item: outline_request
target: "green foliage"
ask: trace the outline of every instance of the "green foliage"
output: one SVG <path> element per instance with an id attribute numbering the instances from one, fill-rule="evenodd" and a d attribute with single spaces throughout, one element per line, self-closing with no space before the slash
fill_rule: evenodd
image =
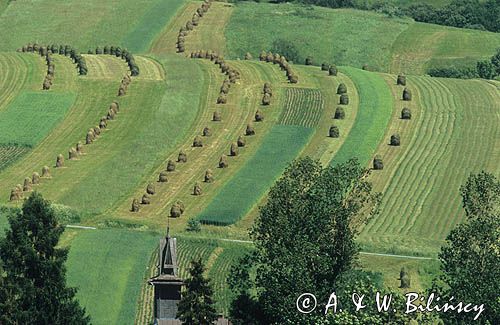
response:
<path id="1" fill-rule="evenodd" d="M 430 76 L 435 77 L 453 78 L 466 79 L 470 79 L 479 77 L 476 67 L 458 67 L 453 66 L 449 67 L 437 67 L 429 69 L 427 72 Z"/>
<path id="2" fill-rule="evenodd" d="M 479 61 L 477 64 L 477 72 L 480 77 L 484 79 L 493 79 L 496 75 L 495 67 L 491 62 L 486 60 L 487 61 Z"/>
<path id="3" fill-rule="evenodd" d="M 258 294 L 258 301 L 269 323 L 279 322 L 285 318 L 291 324 L 310 324 L 310 315 L 299 314 L 291 306 L 295 306 L 295 300 L 304 292 L 314 293 L 318 297 L 328 297 L 331 289 L 335 287 L 339 277 L 353 267 L 358 250 L 355 240 L 358 227 L 365 223 L 366 219 L 375 214 L 378 201 L 377 195 L 372 193 L 371 185 L 366 179 L 367 171 L 354 159 L 341 164 L 323 169 L 320 163 L 309 158 L 302 158 L 292 163 L 271 189 L 267 203 L 263 206 L 251 232 L 256 248 L 257 277 L 255 282 Z M 322 302 L 318 307 L 323 306 L 327 302 Z M 316 311 L 319 316 L 322 311 Z"/>
<path id="4" fill-rule="evenodd" d="M 68 252 L 65 248 L 56 248 L 64 228 L 58 222 L 55 214 L 48 201 L 44 200 L 40 194 L 35 192 L 24 203 L 21 211 L 9 218 L 10 229 L 6 233 L 5 238 L 0 239 L 0 257 L 3 270 L 0 291 L 0 322 L 8 324 L 26 323 L 51 324 L 88 324 L 90 320 L 75 298 L 76 289 L 66 287 L 66 271 L 65 264 Z"/>
<path id="5" fill-rule="evenodd" d="M 0 111 L 0 129 L 10 131 L 0 133 L 0 144 L 5 145 L 16 145 L 32 147 L 38 144 L 62 119 L 73 103 L 76 97 L 75 94 L 46 92 L 23 92 L 12 102 L 8 106 L 5 110 Z"/>
<path id="6" fill-rule="evenodd" d="M 191 266 L 189 271 L 190 277 L 185 280 L 185 290 L 182 295 L 182 298 L 178 305 L 177 318 L 187 325 L 211 325 L 217 318 L 214 302 L 212 297 L 213 293 L 209 280 L 204 277 L 204 266 L 201 259 L 191 261 Z"/>
<path id="7" fill-rule="evenodd" d="M 199 221 L 193 218 L 191 218 L 188 222 L 186 230 L 190 232 L 200 232 L 201 230 L 201 225 Z"/>
<path id="8" fill-rule="evenodd" d="M 293 42 L 289 40 L 278 38 L 273 41 L 270 51 L 273 53 L 277 53 L 281 55 L 286 57 L 287 61 L 291 63 L 298 63 L 302 61 L 302 57 L 299 51 Z"/>
<path id="9" fill-rule="evenodd" d="M 248 213 L 248 212 L 266 192 L 272 184 L 284 170 L 286 166 L 296 157 L 311 137 L 313 129 L 304 127 L 284 125 L 274 125 L 265 137 L 261 145 L 254 155 L 245 164 L 230 181 L 228 181 L 206 208 L 201 212 L 197 218 L 203 223 L 219 225 L 227 225 L 232 224 L 239 220 Z"/>
<path id="10" fill-rule="evenodd" d="M 80 222 L 81 217 L 79 212 L 67 206 L 66 206 L 59 204 L 52 204 L 51 206 L 56 216 L 59 223 L 63 224 L 76 223 Z"/>

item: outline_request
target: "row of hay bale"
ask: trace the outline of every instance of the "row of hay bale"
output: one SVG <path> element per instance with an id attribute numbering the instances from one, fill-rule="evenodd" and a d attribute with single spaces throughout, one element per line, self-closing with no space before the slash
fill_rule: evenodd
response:
<path id="1" fill-rule="evenodd" d="M 32 177 L 26 177 L 22 187 L 21 184 L 17 184 L 11 191 L 10 196 L 10 201 L 16 201 L 20 200 L 24 198 L 24 193 L 32 191 L 33 186 L 39 185 L 42 179 L 51 178 L 50 172 L 50 168 L 47 166 L 43 166 L 41 175 L 37 172 L 33 172 Z"/>
<path id="2" fill-rule="evenodd" d="M 118 96 L 120 97 L 125 95 L 132 80 L 131 78 L 127 73 L 122 79 L 118 92 Z"/>
<path id="3" fill-rule="evenodd" d="M 49 54 L 58 54 L 67 56 L 71 58 L 76 65 L 79 75 L 86 75 L 88 71 L 87 65 L 85 60 L 82 55 L 69 45 L 58 45 L 54 44 L 45 46 L 44 45 L 40 45 L 36 43 L 29 43 L 16 51 L 21 52 L 25 52 L 38 53 L 42 56 L 46 56 Z"/>
<path id="4" fill-rule="evenodd" d="M 297 74 L 293 71 L 285 56 L 283 56 L 277 53 L 273 54 L 272 52 L 267 53 L 263 50 L 259 56 L 259 60 L 265 62 L 269 62 L 274 64 L 278 64 L 282 70 L 286 72 L 286 75 L 290 83 L 298 83 L 298 78 Z"/>
<path id="5" fill-rule="evenodd" d="M 42 85 L 42 89 L 45 90 L 49 90 L 51 87 L 53 82 L 54 76 L 55 66 L 53 60 L 53 59 L 50 53 L 45 53 L 45 58 L 47 66 L 47 72 Z"/>
<path id="6" fill-rule="evenodd" d="M 337 88 L 337 95 L 339 95 L 339 105 L 343 105 L 337 107 L 334 114 L 333 118 L 337 120 L 345 119 L 345 111 L 343 107 L 342 106 L 345 106 L 349 104 L 349 99 L 347 86 L 343 83 L 340 83 L 338 87 Z M 340 131 L 337 125 L 332 125 L 329 130 L 328 136 L 334 138 L 338 138 L 340 135 Z"/>
<path id="7" fill-rule="evenodd" d="M 189 32 L 194 30 L 195 27 L 199 25 L 200 20 L 208 11 L 211 6 L 213 0 L 204 0 L 201 6 L 195 12 L 190 20 L 186 22 L 185 26 L 181 27 L 179 31 L 177 40 L 176 44 L 177 52 L 181 53 L 185 52 L 185 38 L 189 33 Z"/>
<path id="8" fill-rule="evenodd" d="M 262 105 L 266 106 L 270 105 L 271 101 L 272 94 L 272 90 L 270 84 L 266 82 L 263 87 L 263 92 Z"/>
<path id="9" fill-rule="evenodd" d="M 412 96 L 411 92 L 406 86 L 406 76 L 399 74 L 397 78 L 396 84 L 399 86 L 403 86 L 402 101 L 412 101 Z M 384 166 L 382 158 L 380 155 L 376 155 L 373 160 L 373 170 L 383 170 Z M 399 133 L 396 133 L 391 135 L 389 143 L 390 146 L 394 146 L 396 147 L 401 145 L 401 137 Z M 401 112 L 401 120 L 411 120 L 412 115 L 410 108 L 404 107 Z"/>
<path id="10" fill-rule="evenodd" d="M 322 62 L 321 69 L 323 71 L 328 71 L 328 74 L 331 76 L 337 76 L 338 72 L 336 65 L 332 64 L 329 64 L 325 62 L 323 64 Z"/>
<path id="11" fill-rule="evenodd" d="M 98 45 L 95 50 L 89 49 L 88 54 L 105 55 L 113 55 L 124 60 L 127 64 L 130 70 L 131 76 L 138 76 L 140 72 L 139 68 L 132 53 L 125 49 L 123 49 L 119 46 L 110 45 L 112 46 L 107 45 L 102 48 Z"/>

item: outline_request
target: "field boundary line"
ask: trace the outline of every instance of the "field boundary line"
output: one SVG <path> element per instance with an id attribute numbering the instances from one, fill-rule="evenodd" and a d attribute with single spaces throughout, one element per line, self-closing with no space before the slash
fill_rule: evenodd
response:
<path id="1" fill-rule="evenodd" d="M 69 228 L 82 229 L 97 230 L 97 228 L 95 227 L 88 226 L 72 225 L 67 225 L 64 227 Z"/>

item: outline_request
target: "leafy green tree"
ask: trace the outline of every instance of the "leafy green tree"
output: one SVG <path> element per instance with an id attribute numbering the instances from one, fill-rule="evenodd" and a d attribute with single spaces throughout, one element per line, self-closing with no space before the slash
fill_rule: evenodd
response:
<path id="1" fill-rule="evenodd" d="M 371 185 L 366 179 L 368 172 L 354 160 L 323 169 L 320 163 L 309 158 L 303 158 L 292 163 L 270 191 L 268 202 L 263 206 L 251 232 L 256 248 L 256 277 L 255 281 L 259 304 L 266 317 L 267 323 L 293 324 L 309 324 L 313 318 L 309 315 L 300 314 L 295 308 L 297 298 L 303 293 L 314 293 L 320 302 L 329 297 L 329 292 L 335 285 L 340 275 L 351 269 L 356 260 L 358 249 L 355 239 L 359 226 L 376 213 L 379 197 L 373 194 Z M 320 314 L 321 306 L 315 310 Z"/>
<path id="2" fill-rule="evenodd" d="M 471 175 L 465 185 L 461 188 L 463 203 L 467 218 L 466 222 L 459 225 L 449 234 L 439 256 L 441 262 L 442 276 L 434 282 L 432 290 L 445 297 L 455 296 L 455 301 L 478 304 L 485 303 L 485 309 L 476 322 L 472 321 L 476 313 L 445 313 L 440 317 L 448 324 L 500 324 L 500 300 L 498 296 L 500 289 L 500 228 L 500 181 L 496 179 L 494 175 L 483 172 L 476 175 Z"/>
<path id="3" fill-rule="evenodd" d="M 490 61 L 486 60 L 485 61 L 481 61 L 477 62 L 477 68 L 478 74 L 481 78 L 488 79 L 493 79 L 496 75 L 495 67 Z"/>
<path id="4" fill-rule="evenodd" d="M 83 309 L 75 298 L 76 289 L 66 287 L 66 281 L 65 277 L 66 269 L 64 264 L 67 258 L 68 249 L 62 248 L 57 248 L 58 241 L 64 229 L 57 221 L 56 216 L 48 201 L 44 200 L 40 193 L 35 192 L 25 201 L 21 210 L 9 217 L 10 229 L 7 230 L 4 238 L 0 239 L 0 256 L 3 272 L 0 276 L 0 323 L 5 324 L 88 324 L 90 320 Z"/>
<path id="5" fill-rule="evenodd" d="M 499 76 L 500 76 L 500 48 L 498 48 L 496 54 L 492 56 L 491 61 L 491 62 L 495 68 L 496 75 Z M 500 7 L 499 9 L 499 15 L 500 13 Z M 499 19 L 500 21 L 500 18 Z"/>
<path id="6" fill-rule="evenodd" d="M 217 318 L 217 316 L 212 296 L 213 292 L 208 279 L 203 276 L 204 268 L 201 258 L 200 259 L 191 261 L 191 266 L 189 271 L 190 277 L 185 281 L 186 287 L 186 291 L 183 293 L 182 298 L 178 305 L 177 317 L 185 324 L 190 325 L 211 325 Z"/>
<path id="7" fill-rule="evenodd" d="M 273 42 L 271 50 L 273 53 L 277 53 L 286 57 L 286 59 L 290 62 L 299 62 L 303 61 L 302 57 L 297 48 L 291 41 L 283 39 L 279 38 L 281 39 L 277 39 Z"/>

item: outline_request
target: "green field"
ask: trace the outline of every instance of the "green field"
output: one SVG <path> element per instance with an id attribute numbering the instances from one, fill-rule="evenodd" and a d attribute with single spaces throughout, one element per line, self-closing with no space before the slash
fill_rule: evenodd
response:
<path id="1" fill-rule="evenodd" d="M 152 252 L 158 244 L 158 235 L 144 232 L 108 229 L 110 230 L 89 230 L 79 232 L 72 241 L 67 264 L 67 277 L 69 285 L 78 287 L 77 297 L 90 315 L 94 324 L 132 324 L 134 320 L 137 301 L 148 262 Z"/>
<path id="2" fill-rule="evenodd" d="M 358 69 L 343 67 L 341 71 L 351 78 L 356 86 L 357 91 L 359 95 L 359 107 L 355 122 L 347 138 L 330 163 L 342 163 L 353 157 L 357 157 L 362 165 L 366 165 L 373 156 L 376 148 L 381 141 L 392 113 L 392 96 L 385 82 L 379 75 Z"/>
<path id="3" fill-rule="evenodd" d="M 279 121 L 279 124 L 286 125 L 297 125 L 307 127 L 316 127 L 323 113 L 323 107 L 324 103 L 320 90 L 314 89 L 288 88 L 286 91 L 286 98 L 285 107 L 281 114 Z"/>
<path id="4" fill-rule="evenodd" d="M 12 51 L 30 42 L 69 44 L 84 52 L 99 45 L 113 44 L 120 45 L 134 51 L 144 51 L 184 2 L 183 0 L 133 0 L 109 1 L 93 0 L 87 1 L 69 0 L 65 1 L 53 0 L 35 1 L 19 0 L 12 1 L 0 17 L 0 29 L 3 33 L 3 40 L 0 46 L 0 51 Z"/>
<path id="5" fill-rule="evenodd" d="M 309 139 L 312 133 L 312 129 L 298 126 L 276 125 L 270 131 L 253 157 L 249 159 L 238 173 L 227 183 L 223 187 L 213 200 L 210 203 L 205 210 L 200 213 L 197 218 L 203 223 L 219 225 L 227 225 L 232 224 L 244 217 L 265 193 L 273 183 L 281 174 L 285 168 L 300 152 Z"/>

